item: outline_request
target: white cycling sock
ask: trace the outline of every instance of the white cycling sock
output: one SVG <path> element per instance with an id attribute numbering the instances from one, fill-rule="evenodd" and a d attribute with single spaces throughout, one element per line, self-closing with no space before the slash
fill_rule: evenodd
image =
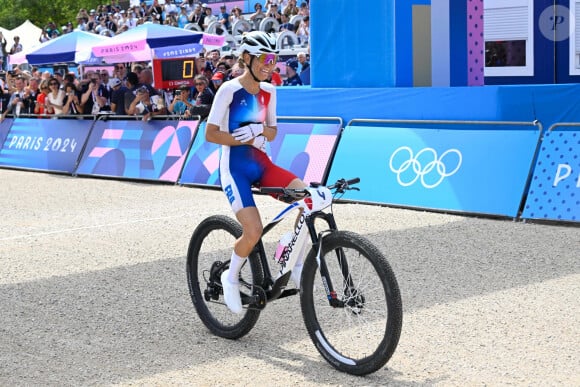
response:
<path id="1" fill-rule="evenodd" d="M 240 257 L 234 252 L 233 251 L 232 254 L 230 262 L 228 280 L 231 283 L 238 283 L 239 281 L 239 273 L 241 269 L 242 266 L 247 258 L 248 257 Z"/>

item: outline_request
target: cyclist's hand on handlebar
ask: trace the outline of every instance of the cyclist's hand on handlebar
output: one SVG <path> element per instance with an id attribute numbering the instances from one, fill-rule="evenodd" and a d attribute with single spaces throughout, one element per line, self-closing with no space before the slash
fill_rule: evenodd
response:
<path id="1" fill-rule="evenodd" d="M 267 152 L 266 151 L 267 138 L 266 137 L 262 135 L 259 135 L 254 138 L 252 145 L 263 152 Z"/>
<path id="2" fill-rule="evenodd" d="M 254 123 L 239 128 L 235 130 L 232 134 L 234 138 L 238 141 L 243 142 L 247 142 L 252 139 L 262 134 L 264 130 L 263 124 L 259 123 Z"/>

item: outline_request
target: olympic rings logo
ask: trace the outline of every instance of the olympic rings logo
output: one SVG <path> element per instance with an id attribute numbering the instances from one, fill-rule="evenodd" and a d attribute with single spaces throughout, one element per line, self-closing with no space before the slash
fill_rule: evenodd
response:
<path id="1" fill-rule="evenodd" d="M 395 150 L 391 156 L 389 162 L 390 170 L 397 175 L 397 180 L 400 185 L 404 187 L 411 186 L 419 179 L 424 188 L 430 189 L 434 188 L 440 185 L 445 178 L 454 175 L 459 169 L 462 163 L 462 155 L 460 151 L 456 149 L 450 149 L 446 151 L 439 157 L 434 149 L 430 148 L 425 148 L 421 150 L 415 155 L 412 149 L 406 146 L 402 146 Z M 405 160 L 395 167 L 395 159 L 397 155 L 405 155 Z M 450 155 L 456 155 L 455 158 Z M 420 162 L 423 161 L 424 165 Z"/>

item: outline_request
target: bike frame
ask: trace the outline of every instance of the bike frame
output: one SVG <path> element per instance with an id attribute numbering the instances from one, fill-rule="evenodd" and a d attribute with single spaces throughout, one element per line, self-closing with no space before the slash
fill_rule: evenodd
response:
<path id="1" fill-rule="evenodd" d="M 262 236 L 271 231 L 278 223 L 292 214 L 297 210 L 302 211 L 295 225 L 293 236 L 281 258 L 282 262 L 281 267 L 274 279 L 270 269 L 270 259 L 266 253 L 261 239 L 257 245 L 258 256 L 264 269 L 264 281 L 263 288 L 266 292 L 266 297 L 268 301 L 298 293 L 298 289 L 285 289 L 291 273 L 307 243 L 308 234 L 310 234 L 313 250 L 318 252 L 316 258 L 321 272 L 325 290 L 330 304 L 334 306 L 338 302 L 326 264 L 320 253 L 322 239 L 324 234 L 338 229 L 332 212 L 323 212 L 323 210 L 331 205 L 333 200 L 333 194 L 326 186 L 306 187 L 307 196 L 289 205 L 268 223 L 264 228 Z M 338 258 L 341 263 L 344 275 L 349 281 L 347 263 L 341 251 L 337 251 Z M 323 219 L 330 228 L 318 233 L 315 226 L 315 219 Z M 263 189 L 263 192 L 287 192 L 288 190 Z"/>

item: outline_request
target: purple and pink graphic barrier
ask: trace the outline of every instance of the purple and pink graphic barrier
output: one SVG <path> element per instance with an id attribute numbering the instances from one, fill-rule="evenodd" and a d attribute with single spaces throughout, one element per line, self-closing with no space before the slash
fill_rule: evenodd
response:
<path id="1" fill-rule="evenodd" d="M 0 151 L 0 166 L 4 166 L 22 169 L 29 169 L 58 172 L 72 173 L 75 169 L 90 130 L 92 121 L 24 118 L 20 118 L 12 120 L 6 120 L 0 127 L 0 137 L 6 135 Z M 8 134 L 3 134 L 5 126 L 10 124 Z"/>
<path id="2" fill-rule="evenodd" d="M 330 161 L 338 140 L 342 125 L 340 120 L 317 122 L 315 118 L 307 122 L 293 121 L 278 121 L 278 133 L 276 139 L 268 145 L 268 153 L 275 164 L 291 171 L 306 182 L 323 182 L 326 176 Z M 219 146 L 205 141 L 205 126 L 201 125 L 194 141 L 180 180 L 180 184 L 210 185 L 219 186 Z"/>
<path id="3" fill-rule="evenodd" d="M 176 182 L 179 177 L 199 121 L 150 121 L 146 123 L 141 121 L 112 121 L 97 121 L 92 131 L 82 158 L 76 173 L 80 175 L 94 175 L 137 179 Z"/>

